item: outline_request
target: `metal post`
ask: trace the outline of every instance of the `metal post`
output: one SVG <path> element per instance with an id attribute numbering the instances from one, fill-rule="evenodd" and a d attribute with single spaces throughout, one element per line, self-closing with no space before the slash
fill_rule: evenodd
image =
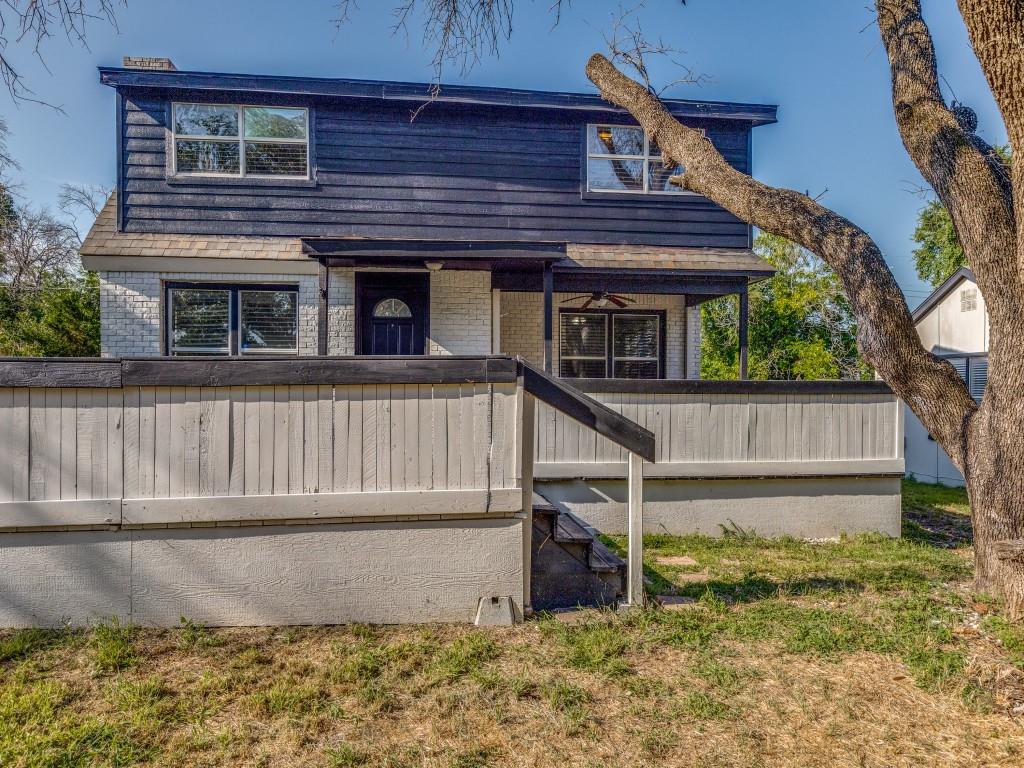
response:
<path id="1" fill-rule="evenodd" d="M 544 347 L 543 370 L 549 374 L 553 374 L 553 271 L 551 262 L 545 262 L 543 276 Z"/>
<path id="2" fill-rule="evenodd" d="M 739 338 L 739 378 L 745 381 L 748 377 L 748 332 L 749 318 L 748 295 L 745 285 L 739 294 L 739 326 L 738 330 Z"/>
<path id="3" fill-rule="evenodd" d="M 627 602 L 630 607 L 642 607 L 644 602 L 643 559 L 643 459 L 637 454 L 630 452 L 628 462 L 628 503 L 627 507 L 628 525 L 628 541 Z"/>

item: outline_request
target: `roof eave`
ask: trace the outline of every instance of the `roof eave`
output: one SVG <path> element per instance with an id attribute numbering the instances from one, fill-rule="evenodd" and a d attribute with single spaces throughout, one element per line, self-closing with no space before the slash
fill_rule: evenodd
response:
<path id="1" fill-rule="evenodd" d="M 139 70 L 114 67 L 98 67 L 101 83 L 113 87 L 186 90 L 204 90 L 335 98 L 357 98 L 419 103 L 430 100 L 449 104 L 583 111 L 626 112 L 594 94 L 446 85 L 435 96 L 430 84 L 362 80 L 218 73 L 187 71 Z M 758 126 L 777 122 L 777 105 L 667 99 L 662 101 L 673 115 L 681 117 L 739 120 Z"/>
<path id="2" fill-rule="evenodd" d="M 935 289 L 929 296 L 925 298 L 911 314 L 912 320 L 916 324 L 947 296 L 960 281 L 965 279 L 976 283 L 975 275 L 972 270 L 966 266 L 960 268 Z"/>

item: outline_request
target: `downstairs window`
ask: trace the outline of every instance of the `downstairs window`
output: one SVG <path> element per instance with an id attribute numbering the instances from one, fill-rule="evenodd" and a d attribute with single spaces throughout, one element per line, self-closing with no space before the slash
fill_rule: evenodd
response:
<path id="1" fill-rule="evenodd" d="M 298 354 L 298 290 L 295 286 L 195 284 L 170 283 L 166 287 L 167 351 L 170 356 L 193 355 L 211 356 L 232 355 Z"/>
<path id="2" fill-rule="evenodd" d="M 663 376 L 663 337 L 664 315 L 660 312 L 612 311 L 598 310 L 570 310 L 560 312 L 560 345 L 559 376 L 566 378 L 612 378 L 655 379 Z"/>

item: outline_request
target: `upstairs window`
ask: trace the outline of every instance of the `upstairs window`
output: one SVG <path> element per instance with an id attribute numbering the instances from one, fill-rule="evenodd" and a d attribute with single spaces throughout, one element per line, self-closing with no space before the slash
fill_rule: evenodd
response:
<path id="1" fill-rule="evenodd" d="M 669 177 L 683 173 L 682 165 L 664 165 L 661 150 L 640 127 L 597 124 L 587 126 L 587 189 L 591 192 L 608 192 L 642 194 L 687 194 L 686 190 L 669 183 Z"/>
<path id="2" fill-rule="evenodd" d="M 267 177 L 308 178 L 309 157 L 308 126 L 308 110 L 300 108 L 174 103 L 173 108 L 174 174 Z"/>
<path id="3" fill-rule="evenodd" d="M 662 338 L 663 316 L 657 312 L 640 313 L 631 311 L 573 311 L 560 312 L 560 349 L 559 376 L 566 378 L 608 378 L 657 379 L 663 374 L 663 349 Z"/>
<path id="4" fill-rule="evenodd" d="M 171 356 L 186 355 L 219 356 L 223 355 L 298 354 L 298 290 L 291 286 L 195 284 L 168 284 L 167 290 L 168 352 Z"/>

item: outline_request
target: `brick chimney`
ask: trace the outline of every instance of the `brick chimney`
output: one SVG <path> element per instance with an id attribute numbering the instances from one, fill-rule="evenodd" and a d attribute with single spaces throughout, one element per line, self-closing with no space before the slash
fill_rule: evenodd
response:
<path id="1" fill-rule="evenodd" d="M 123 56 L 123 67 L 129 69 L 149 70 L 172 71 L 176 71 L 177 68 L 169 58 L 156 57 Z"/>

